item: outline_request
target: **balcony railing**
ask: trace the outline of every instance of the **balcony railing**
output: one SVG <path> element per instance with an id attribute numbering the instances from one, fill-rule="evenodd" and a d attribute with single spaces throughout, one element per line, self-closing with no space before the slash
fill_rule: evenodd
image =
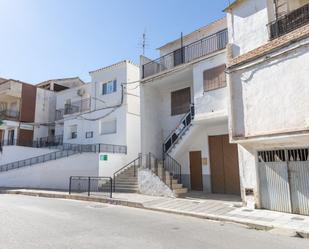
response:
<path id="1" fill-rule="evenodd" d="M 269 27 L 270 39 L 274 39 L 277 38 L 294 30 L 309 23 L 309 4 L 307 4 L 287 14 L 272 22 L 268 24 Z"/>
<path id="2" fill-rule="evenodd" d="M 143 73 L 142 77 L 145 78 L 153 75 L 173 68 L 179 65 L 187 63 L 199 58 L 215 52 L 220 50 L 225 49 L 228 42 L 228 32 L 226 29 L 219 32 L 192 43 L 161 57 L 157 59 L 142 65 L 142 73 Z"/>
<path id="3" fill-rule="evenodd" d="M 20 115 L 19 111 L 11 110 L 7 109 L 5 110 L 0 110 L 0 119 L 4 119 L 5 121 L 5 119 L 12 120 L 17 120 L 19 119 L 19 115 Z"/>
<path id="4" fill-rule="evenodd" d="M 83 99 L 79 101 L 72 102 L 71 104 L 65 104 L 65 107 L 62 109 L 57 109 L 56 112 L 56 120 L 60 120 L 63 119 L 64 115 L 70 115 L 75 113 L 79 113 L 87 111 L 91 109 L 91 98 L 86 98 L 88 99 Z"/>

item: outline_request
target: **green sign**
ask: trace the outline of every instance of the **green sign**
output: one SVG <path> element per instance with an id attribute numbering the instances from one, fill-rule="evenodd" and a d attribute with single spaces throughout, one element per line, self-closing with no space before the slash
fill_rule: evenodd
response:
<path id="1" fill-rule="evenodd" d="M 100 161 L 108 161 L 108 155 L 100 155 Z"/>

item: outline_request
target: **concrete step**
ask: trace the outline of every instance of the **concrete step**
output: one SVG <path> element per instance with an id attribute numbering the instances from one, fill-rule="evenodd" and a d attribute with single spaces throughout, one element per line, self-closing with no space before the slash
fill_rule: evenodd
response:
<path id="1" fill-rule="evenodd" d="M 132 184 L 130 183 L 134 184 L 138 182 L 138 180 L 136 179 L 116 179 L 115 182 L 118 183 L 125 183 Z"/>
<path id="2" fill-rule="evenodd" d="M 182 189 L 183 188 L 183 184 L 173 183 L 172 186 L 173 191 L 174 190 L 178 189 Z"/>
<path id="3" fill-rule="evenodd" d="M 173 191 L 176 195 L 179 194 L 183 194 L 188 192 L 188 189 L 186 188 L 182 188 L 180 189 L 174 189 Z"/>
<path id="4" fill-rule="evenodd" d="M 136 181 L 139 179 L 136 177 L 130 177 L 120 176 L 122 177 L 118 177 L 117 176 L 116 181 Z"/>
<path id="5" fill-rule="evenodd" d="M 138 192 L 138 188 L 134 189 L 135 188 L 118 188 L 116 185 L 115 192 L 128 193 L 137 193 Z"/>

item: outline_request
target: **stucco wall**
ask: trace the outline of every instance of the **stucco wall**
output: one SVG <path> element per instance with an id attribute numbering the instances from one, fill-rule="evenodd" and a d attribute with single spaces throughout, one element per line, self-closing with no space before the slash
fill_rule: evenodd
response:
<path id="1" fill-rule="evenodd" d="M 193 70 L 193 82 L 194 95 L 195 113 L 197 118 L 201 118 L 206 117 L 211 113 L 221 112 L 223 111 L 227 112 L 228 95 L 227 91 L 227 87 L 205 92 L 204 91 L 203 73 L 204 71 L 221 65 L 226 64 L 226 53 L 224 52 L 210 59 L 201 62 L 194 65 Z"/>
<path id="2" fill-rule="evenodd" d="M 0 165 L 26 159 L 29 158 L 38 156 L 56 151 L 56 150 L 41 148 L 34 148 L 19 146 L 4 146 L 3 148 L 3 152 L 0 156 Z"/>
<path id="3" fill-rule="evenodd" d="M 162 155 L 162 143 L 161 145 L 162 134 L 160 120 L 161 114 L 160 116 L 160 111 L 159 107 L 161 102 L 161 97 L 159 92 L 156 88 L 149 85 L 150 84 L 141 85 L 141 139 L 142 137 L 141 144 L 141 150 L 143 154 L 150 152 L 154 153 L 159 159 Z"/>
<path id="4" fill-rule="evenodd" d="M 289 49 L 295 48 L 294 50 L 277 57 L 273 59 L 269 59 L 257 65 L 231 73 L 231 105 L 232 109 L 233 133 L 234 137 L 265 135 L 270 134 L 301 130 L 309 128 L 309 103 L 307 100 L 309 93 L 309 89 L 307 86 L 307 74 L 308 68 L 305 66 L 309 59 L 308 45 L 295 49 L 300 43 L 291 45 Z M 269 56 L 274 56 L 286 50 L 282 50 Z M 301 45 L 307 43 L 309 39 L 301 41 Z"/>
<path id="5" fill-rule="evenodd" d="M 35 117 L 35 123 L 37 124 L 34 128 L 34 134 L 33 136 L 34 140 L 35 140 L 42 137 L 47 137 L 49 134 L 50 126 L 46 125 L 47 124 L 51 123 L 55 120 L 56 100 L 56 96 L 55 92 L 50 91 L 39 88 L 37 88 L 36 100 Z"/>
<path id="6" fill-rule="evenodd" d="M 231 12 L 227 13 L 227 18 L 229 34 L 229 43 L 233 44 L 233 53 L 234 57 L 238 56 L 262 45 L 266 43 L 269 39 L 268 34 L 267 25 L 269 22 L 268 4 L 268 0 L 246 0 L 237 5 Z"/>
<path id="7" fill-rule="evenodd" d="M 9 171 L 0 173 L 0 187 L 15 187 L 34 188 L 38 188 L 59 189 L 68 190 L 69 184 L 69 177 L 73 175 L 78 176 L 98 176 L 98 158 L 97 154 L 91 153 L 88 154 L 84 153 L 69 157 L 47 162 L 41 164 L 33 165 L 29 167 L 25 167 L 14 170 Z"/>
<path id="8" fill-rule="evenodd" d="M 228 134 L 228 126 L 227 121 L 224 121 L 212 124 L 207 123 L 195 124 L 191 127 L 189 132 L 185 136 L 179 145 L 177 150 L 172 151 L 171 155 L 182 165 L 182 182 L 184 186 L 190 189 L 191 188 L 190 177 L 190 159 L 189 155 L 190 151 L 202 151 L 202 158 L 207 158 L 207 165 L 202 165 L 203 183 L 203 191 L 207 192 L 211 192 L 211 175 L 209 155 L 209 148 L 208 137 L 218 135 Z"/>

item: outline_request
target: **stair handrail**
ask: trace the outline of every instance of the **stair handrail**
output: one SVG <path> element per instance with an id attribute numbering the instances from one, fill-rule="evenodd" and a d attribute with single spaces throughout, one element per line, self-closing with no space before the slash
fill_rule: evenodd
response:
<path id="1" fill-rule="evenodd" d="M 191 104 L 190 107 L 190 111 L 185 114 L 181 119 L 176 127 L 167 137 L 164 141 L 163 144 L 163 154 L 168 153 L 169 151 L 176 142 L 181 138 L 184 133 L 188 128 L 190 126 L 195 115 L 195 111 L 194 104 Z M 170 140 L 170 146 L 167 148 L 166 149 L 166 145 Z M 175 134 L 176 138 L 174 141 L 173 138 Z M 182 126 L 183 124 L 183 128 Z M 180 132 L 179 130 L 180 128 Z"/>
<path id="2" fill-rule="evenodd" d="M 166 153 L 164 158 L 163 161 L 163 168 L 169 172 L 172 177 L 170 177 L 171 179 L 171 187 L 172 185 L 172 178 L 176 178 L 180 184 L 181 182 L 182 184 L 182 173 L 181 168 L 182 168 L 180 163 L 175 159 L 167 153 Z"/>
<path id="3" fill-rule="evenodd" d="M 119 169 L 113 173 L 113 189 L 115 193 L 116 187 L 116 176 L 121 172 L 128 168 L 132 167 L 133 165 L 134 172 L 134 176 L 136 176 L 136 170 L 139 166 L 140 168 L 141 161 L 140 163 L 141 157 L 140 153 L 139 156 Z"/>
<path id="4" fill-rule="evenodd" d="M 37 156 L 24 159 L 2 165 L 0 165 L 0 172 L 6 171 L 27 166 L 31 166 L 35 164 L 41 163 L 66 157 L 80 153 L 86 152 L 93 153 L 91 152 L 98 153 L 102 152 L 111 153 L 116 153 L 127 154 L 127 147 L 122 145 L 100 144 L 66 144 L 53 147 L 55 149 L 62 148 L 59 150 L 55 151 L 44 154 Z M 60 156 L 57 156 L 57 153 L 60 153 Z"/>

